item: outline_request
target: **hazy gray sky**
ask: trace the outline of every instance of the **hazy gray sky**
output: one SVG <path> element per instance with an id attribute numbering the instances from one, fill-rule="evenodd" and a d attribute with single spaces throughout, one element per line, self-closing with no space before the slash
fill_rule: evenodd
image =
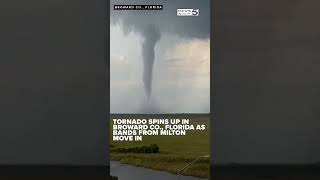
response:
<path id="1" fill-rule="evenodd" d="M 165 8 L 162 12 L 143 12 L 113 11 L 111 19 L 114 23 L 110 27 L 111 47 L 110 51 L 111 53 L 111 75 L 110 79 L 111 85 L 111 113 L 208 113 L 210 108 L 210 53 L 209 20 L 209 10 L 200 8 L 210 1 L 203 1 L 198 4 L 200 11 L 204 15 L 197 17 L 180 17 L 176 16 L 176 8 L 197 8 L 195 0 L 181 1 L 175 1 L 157 1 L 157 4 L 163 4 Z M 152 94 L 148 101 L 144 89 L 143 78 L 143 66 L 142 45 L 147 36 L 144 30 L 139 30 L 149 24 L 153 24 L 159 31 L 162 37 L 156 43 L 154 51 L 155 57 L 153 68 L 152 87 Z M 177 6 L 178 2 L 185 2 L 182 7 Z M 207 27 L 196 26 L 207 23 Z M 152 13 L 149 16 L 145 13 Z"/>

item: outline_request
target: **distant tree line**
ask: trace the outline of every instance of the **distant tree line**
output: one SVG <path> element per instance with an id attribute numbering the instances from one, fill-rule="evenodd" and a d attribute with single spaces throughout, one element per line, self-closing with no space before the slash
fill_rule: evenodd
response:
<path id="1" fill-rule="evenodd" d="M 160 148 L 156 144 L 152 144 L 148 146 L 135 147 L 131 148 L 111 148 L 110 152 L 121 153 L 158 153 Z"/>

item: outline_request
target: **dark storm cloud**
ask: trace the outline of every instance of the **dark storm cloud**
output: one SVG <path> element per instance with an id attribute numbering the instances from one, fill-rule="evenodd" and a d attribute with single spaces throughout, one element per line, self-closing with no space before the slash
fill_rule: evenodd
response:
<path id="1" fill-rule="evenodd" d="M 210 16 L 209 5 L 210 1 L 206 0 L 201 1 L 195 0 L 161 0 L 155 1 L 151 0 L 111 0 L 111 9 L 115 5 L 124 5 L 131 4 L 135 5 L 142 4 L 164 5 L 164 11 L 119 11 L 111 10 L 111 21 L 114 23 L 121 23 L 126 33 L 133 31 L 138 33 L 145 39 L 142 45 L 143 65 L 144 65 L 143 72 L 143 80 L 147 96 L 151 96 L 152 82 L 152 77 L 155 53 L 154 51 L 156 44 L 159 40 L 162 34 L 173 34 L 188 38 L 205 38 L 209 37 L 210 31 L 209 20 Z M 177 8 L 191 8 L 200 9 L 200 16 L 196 17 L 177 17 Z"/>
<path id="2" fill-rule="evenodd" d="M 111 9 L 116 4 L 159 4 L 164 6 L 164 9 L 161 11 L 119 11 L 111 10 L 111 19 L 113 22 L 122 21 L 123 25 L 125 26 L 127 31 L 135 30 L 139 32 L 143 29 L 145 24 L 154 24 L 158 28 L 161 33 L 167 33 L 176 34 L 184 37 L 191 38 L 205 38 L 209 37 L 210 33 L 210 0 L 145 0 L 111 0 Z M 177 10 L 182 8 L 189 8 L 200 9 L 200 15 L 197 17 L 181 17 L 177 16 Z"/>

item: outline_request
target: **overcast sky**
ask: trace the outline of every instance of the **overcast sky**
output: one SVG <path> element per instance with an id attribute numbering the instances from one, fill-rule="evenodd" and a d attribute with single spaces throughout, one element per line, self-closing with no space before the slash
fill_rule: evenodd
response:
<path id="1" fill-rule="evenodd" d="M 177 17 L 176 12 L 178 0 L 170 2 L 168 1 L 162 1 L 166 9 L 156 16 L 150 16 L 142 15 L 142 13 L 156 13 L 150 12 L 135 12 L 130 15 L 123 15 L 128 12 L 113 11 L 111 20 L 119 19 L 120 23 L 113 23 L 110 28 L 111 46 L 111 59 L 110 57 L 111 71 L 110 83 L 111 89 L 111 113 L 208 113 L 210 108 L 210 50 L 209 23 L 207 28 L 199 27 L 199 29 L 193 25 L 201 24 L 209 18 L 207 10 L 203 9 L 203 16 L 195 17 Z M 162 21 L 154 25 L 159 29 L 161 36 L 155 47 L 155 58 L 153 67 L 152 94 L 148 101 L 145 93 L 142 79 L 143 73 L 142 46 L 145 36 L 139 29 L 141 24 L 153 24 L 155 19 Z M 195 0 L 192 1 L 188 0 L 184 5 L 188 2 L 192 4 L 190 8 L 194 8 Z M 133 16 L 145 18 L 143 22 L 137 20 Z M 183 27 L 192 29 L 183 30 Z M 199 7 L 206 5 L 200 3 Z M 207 3 L 210 1 L 202 1 Z M 173 17 L 168 17 L 168 14 Z M 166 28 L 171 26 L 173 28 Z M 200 7 L 200 13 L 202 12 Z"/>
<path id="2" fill-rule="evenodd" d="M 205 113 L 209 112 L 210 78 L 210 43 L 209 39 L 185 39 L 169 35 L 163 36 L 161 41 L 157 44 L 156 51 L 153 78 L 152 106 L 155 106 L 152 111 L 157 111 L 160 113 Z M 124 35 L 120 26 L 111 26 L 111 74 L 110 78 L 111 86 L 111 112 L 116 113 L 139 113 L 146 102 L 146 97 L 144 93 L 142 78 L 142 57 L 140 44 L 142 40 L 137 34 L 133 33 L 127 36 Z"/>

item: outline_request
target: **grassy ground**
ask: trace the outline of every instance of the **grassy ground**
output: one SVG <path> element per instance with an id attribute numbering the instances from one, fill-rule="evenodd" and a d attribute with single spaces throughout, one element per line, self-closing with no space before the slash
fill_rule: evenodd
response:
<path id="1" fill-rule="evenodd" d="M 183 166 L 201 156 L 210 154 L 210 131 L 209 118 L 201 118 L 191 120 L 193 124 L 206 124 L 207 129 L 203 131 L 188 131 L 186 136 L 144 136 L 142 142 L 112 142 L 112 135 L 110 141 L 113 148 L 124 148 L 135 147 L 153 144 L 157 144 L 160 149 L 159 153 L 153 154 L 112 153 L 110 155 L 111 160 L 133 165 L 138 166 L 159 170 L 165 171 L 173 173 L 177 173 L 177 169 L 183 167 Z M 209 177 L 209 166 L 210 162 L 208 157 L 205 158 L 202 158 L 185 171 L 184 175 L 187 175 L 201 177 Z"/>

